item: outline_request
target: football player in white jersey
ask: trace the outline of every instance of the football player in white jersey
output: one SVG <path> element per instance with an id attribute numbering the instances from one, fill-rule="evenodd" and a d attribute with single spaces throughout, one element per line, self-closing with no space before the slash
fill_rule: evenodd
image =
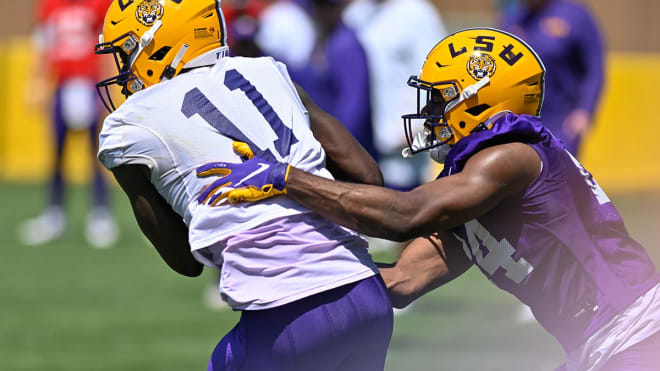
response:
<path id="1" fill-rule="evenodd" d="M 205 187 L 216 175 L 212 161 L 241 162 L 232 147 L 234 140 L 248 143 L 260 156 L 288 163 L 322 177 L 381 185 L 383 179 L 374 161 L 341 124 L 320 110 L 302 94 L 301 100 L 283 65 L 270 58 L 229 58 L 224 23 L 219 0 L 115 0 L 108 9 L 97 54 L 113 54 L 120 74 L 97 84 L 100 96 L 112 114 L 106 119 L 100 135 L 99 160 L 111 171 L 128 196 L 140 227 L 170 267 L 185 276 L 199 276 L 203 264 L 221 270 L 220 293 L 232 308 L 243 311 L 239 324 L 215 347 L 208 370 L 382 370 L 392 331 L 392 309 L 385 287 L 367 251 L 367 242 L 354 232 L 327 221 L 286 197 L 275 197 L 262 202 L 236 206 L 229 205 L 214 191 L 228 185 L 216 181 Z M 118 83 L 128 98 L 117 110 L 107 87 Z M 245 169 L 242 178 L 273 177 L 273 169 Z"/>

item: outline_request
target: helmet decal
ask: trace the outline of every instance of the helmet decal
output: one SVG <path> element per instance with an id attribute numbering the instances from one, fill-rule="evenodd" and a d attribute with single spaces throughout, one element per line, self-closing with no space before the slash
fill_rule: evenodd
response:
<path id="1" fill-rule="evenodd" d="M 163 17 L 164 11 L 163 7 L 158 0 L 144 0 L 137 6 L 136 13 L 136 17 L 139 22 L 146 26 L 152 26 L 155 22 Z"/>
<path id="2" fill-rule="evenodd" d="M 480 80 L 485 77 L 490 77 L 494 75 L 496 70 L 496 63 L 495 59 L 491 56 L 487 54 L 482 54 L 478 53 L 480 54 L 475 54 L 470 57 L 467 63 L 467 70 L 471 77 L 472 77 L 476 80 Z"/>

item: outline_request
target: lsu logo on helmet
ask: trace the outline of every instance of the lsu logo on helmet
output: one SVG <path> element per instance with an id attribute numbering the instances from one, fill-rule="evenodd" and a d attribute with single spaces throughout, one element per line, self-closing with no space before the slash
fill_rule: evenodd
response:
<path id="1" fill-rule="evenodd" d="M 491 28 L 473 28 L 459 31 L 440 41 L 429 53 L 419 76 L 411 76 L 407 84 L 418 90 L 417 113 L 402 116 L 409 148 L 404 149 L 404 157 L 445 145 L 452 145 L 471 133 L 489 129 L 500 114 L 507 113 L 538 115 L 543 101 L 545 68 L 538 56 L 531 47 L 519 38 L 509 33 Z"/>
<path id="2" fill-rule="evenodd" d="M 469 74 L 476 80 L 480 80 L 486 76 L 490 77 L 493 76 L 496 70 L 496 63 L 495 59 L 491 56 L 487 54 L 478 54 L 470 57 L 467 64 L 467 69 Z"/>
<path id="3" fill-rule="evenodd" d="M 137 6 L 136 13 L 136 17 L 140 23 L 146 26 L 152 26 L 156 21 L 161 19 L 164 13 L 164 9 L 162 5 L 156 0 L 144 0 Z"/>

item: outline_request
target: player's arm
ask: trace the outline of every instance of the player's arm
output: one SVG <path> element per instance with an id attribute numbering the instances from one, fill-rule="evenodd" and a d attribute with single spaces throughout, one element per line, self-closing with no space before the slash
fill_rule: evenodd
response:
<path id="1" fill-rule="evenodd" d="M 397 262 L 392 267 L 381 267 L 380 272 L 386 284 L 394 308 L 402 308 L 408 305 L 418 298 L 432 290 L 449 282 L 466 271 L 472 264 L 465 255 L 459 243 L 453 236 L 446 233 L 436 233 L 430 236 L 413 240 L 403 251 Z"/>
<path id="2" fill-rule="evenodd" d="M 404 241 L 454 227 L 484 214 L 506 198 L 523 192 L 539 175 L 542 161 L 531 147 L 521 143 L 511 143 L 485 149 L 473 156 L 466 164 L 462 172 L 423 185 L 408 192 L 398 192 L 380 187 L 331 181 L 291 168 L 286 181 L 287 194 L 306 207 L 338 224 L 368 235 L 399 241 Z"/>
<path id="3" fill-rule="evenodd" d="M 183 275 L 191 277 L 199 276 L 203 270 L 203 266 L 195 260 L 191 253 L 188 238 L 188 230 L 181 217 L 173 211 L 171 207 L 158 193 L 149 180 L 149 171 L 147 167 L 140 165 L 122 165 L 112 169 L 114 175 L 120 185 L 127 195 L 140 228 L 156 249 L 165 262 L 174 270 Z"/>
<path id="4" fill-rule="evenodd" d="M 383 177 L 378 165 L 371 155 L 366 151 L 341 122 L 317 106 L 311 98 L 301 87 L 296 84 L 296 88 L 301 100 L 309 113 L 311 129 L 315 137 L 321 144 L 327 156 L 326 166 L 336 179 L 344 181 L 376 185 L 383 185 Z"/>

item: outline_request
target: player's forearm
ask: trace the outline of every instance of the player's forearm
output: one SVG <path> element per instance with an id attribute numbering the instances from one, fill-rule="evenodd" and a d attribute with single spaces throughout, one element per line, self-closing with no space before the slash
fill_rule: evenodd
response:
<path id="1" fill-rule="evenodd" d="M 159 210 L 152 205 L 145 205 L 144 199 L 138 199 L 134 207 L 135 216 L 142 231 L 152 244 L 162 258 L 171 269 L 182 275 L 189 277 L 197 277 L 202 273 L 203 267 L 200 263 L 195 260 L 190 251 L 190 246 L 188 240 L 188 229 L 180 218 L 172 217 L 168 211 L 163 209 Z"/>
<path id="2" fill-rule="evenodd" d="M 195 260 L 191 253 L 188 238 L 188 230 L 181 217 L 177 215 L 162 197 L 158 194 L 153 186 L 148 180 L 148 171 L 145 166 L 135 165 L 123 165 L 112 169 L 114 176 L 128 197 L 138 224 L 144 235 L 148 238 L 164 261 L 176 272 L 186 276 L 193 277 L 199 276 L 203 270 L 203 266 Z"/>
<path id="3" fill-rule="evenodd" d="M 414 213 L 415 206 L 418 202 L 412 200 L 409 193 L 398 192 L 381 187 L 332 181 L 292 168 L 287 179 L 287 187 L 288 195 L 306 207 L 334 222 L 367 235 L 398 241 L 405 241 L 415 236 L 417 232 L 412 228 L 410 215 Z"/>
<path id="4" fill-rule="evenodd" d="M 428 237 L 418 238 L 406 246 L 396 264 L 390 267 L 383 267 L 379 268 L 387 287 L 393 305 L 398 308 L 402 308 L 432 290 L 449 282 L 463 273 L 471 266 L 471 262 L 466 258 L 462 249 L 452 235 L 445 233 L 437 233 Z"/>
<path id="5" fill-rule="evenodd" d="M 343 125 L 331 116 L 324 112 L 322 114 L 317 112 L 317 114 L 312 116 L 313 123 L 312 127 L 314 135 L 321 144 L 326 154 L 326 167 L 333 175 L 338 180 L 375 185 L 383 185 L 383 177 L 379 167 L 373 158 L 348 131 Z"/>
<path id="6" fill-rule="evenodd" d="M 420 272 L 416 269 L 415 271 L 402 270 L 397 264 L 391 267 L 383 267 L 379 268 L 380 273 L 386 285 L 390 299 L 394 308 L 402 309 L 408 306 L 414 301 L 428 292 L 441 285 L 430 285 L 431 282 L 436 282 L 425 272 Z M 438 271 L 438 275 L 444 275 L 446 271 Z"/>

